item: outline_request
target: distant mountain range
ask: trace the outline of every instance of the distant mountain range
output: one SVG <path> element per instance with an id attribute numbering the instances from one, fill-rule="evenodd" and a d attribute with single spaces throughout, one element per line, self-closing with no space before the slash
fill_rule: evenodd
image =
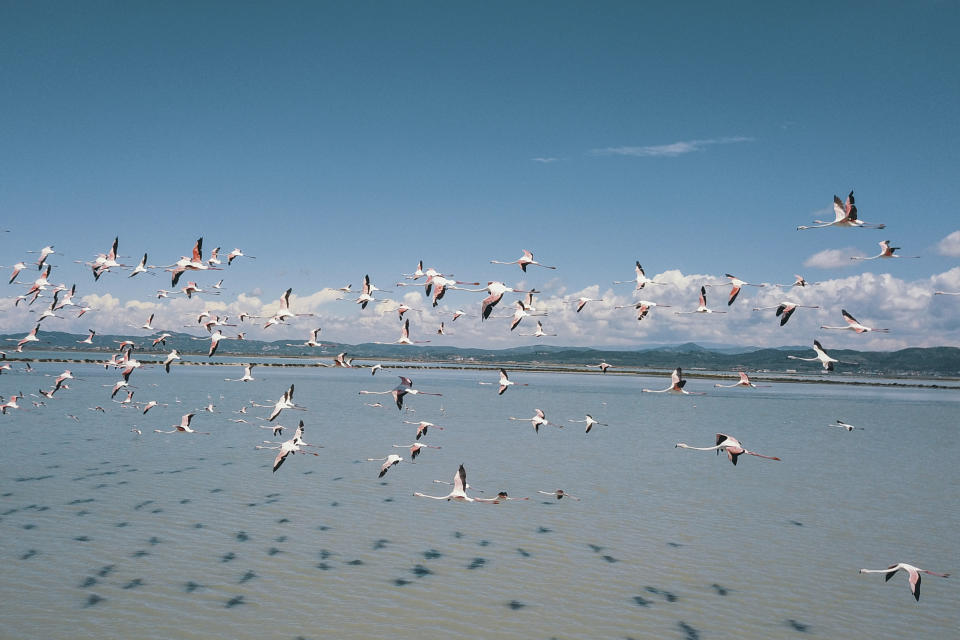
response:
<path id="1" fill-rule="evenodd" d="M 813 349 L 808 346 L 769 348 L 746 347 L 736 348 L 710 348 L 694 343 L 630 350 L 534 345 L 495 350 L 446 346 L 411 346 L 364 343 L 355 345 L 335 343 L 318 349 L 285 341 L 232 340 L 222 340 L 216 355 L 329 358 L 342 351 L 354 358 L 457 363 L 508 363 L 548 365 L 595 365 L 604 361 L 617 367 L 670 369 L 679 366 L 689 369 L 734 370 L 815 373 L 822 371 L 819 363 L 790 360 L 785 356 L 813 357 Z M 828 350 L 833 357 L 859 364 L 838 366 L 838 371 L 859 374 L 960 377 L 960 349 L 953 347 L 932 347 L 884 351 Z M 140 352 L 164 355 L 174 348 L 184 354 L 206 354 L 210 341 L 183 333 L 175 333 L 162 345 L 152 349 L 150 337 L 119 335 L 97 335 L 92 346 L 78 343 L 87 336 L 40 330 L 41 342 L 30 345 L 19 357 L 29 357 L 30 352 L 40 350 L 57 351 L 114 352 L 119 342 L 132 339 Z M 23 334 L 0 336 L 0 343 L 6 338 L 19 340 Z M 8 349 L 9 356 L 14 357 L 12 349 Z"/>

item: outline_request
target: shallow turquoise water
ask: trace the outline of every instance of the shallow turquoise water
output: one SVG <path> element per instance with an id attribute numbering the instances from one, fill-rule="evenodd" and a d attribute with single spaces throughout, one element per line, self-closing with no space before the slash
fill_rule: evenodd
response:
<path id="1" fill-rule="evenodd" d="M 6 441 L 0 457 L 1 626 L 4 637 L 198 638 L 398 637 L 623 638 L 951 637 L 960 626 L 960 594 L 954 579 L 925 578 L 920 603 L 913 602 L 902 574 L 889 582 L 856 572 L 902 561 L 956 574 L 960 477 L 956 470 L 960 394 L 950 391 L 779 384 L 766 389 L 714 389 L 711 382 L 690 379 L 687 388 L 707 395 L 640 394 L 639 388 L 664 388 L 665 378 L 515 372 L 517 386 L 498 397 L 493 371 L 409 371 L 419 389 L 443 393 L 443 397 L 406 396 L 410 412 L 396 410 L 389 396 L 362 396 L 357 390 L 390 390 L 403 370 L 254 369 L 254 383 L 223 382 L 239 371 L 225 367 L 151 368 L 134 373 L 135 400 L 168 402 L 145 415 L 108 400 L 116 374 L 92 365 L 70 365 L 78 379 L 51 400 L 0 417 Z M 274 453 L 253 448 L 271 435 L 256 424 L 270 409 L 250 408 L 246 424 L 230 422 L 248 400 L 272 404 L 292 382 L 304 412 L 285 411 L 277 422 L 291 426 L 304 419 L 307 441 L 324 445 L 315 456 L 292 456 L 275 475 L 269 470 Z M 476 488 L 532 499 L 496 505 L 450 503 L 414 498 L 413 491 L 441 495 L 461 462 Z M 375 457 L 404 452 L 390 445 L 412 443 L 415 427 L 401 421 L 427 420 L 443 426 L 422 439 L 443 449 L 426 449 L 414 465 L 403 461 L 379 481 Z M 736 467 L 712 453 L 674 449 L 675 442 L 712 446 L 716 431 L 736 435 L 749 449 L 783 458 L 778 462 L 743 456 Z M 48 388 L 63 366 L 50 363 L 0 378 L 0 394 Z M 154 434 L 211 401 L 218 413 L 197 413 L 192 427 L 212 435 Z M 532 416 L 537 407 L 564 430 L 506 419 Z M 583 499 L 560 501 L 535 493 L 558 488 Z M 839 418 L 866 428 L 852 433 L 825 426 Z M 582 432 L 585 412 L 610 425 Z"/>

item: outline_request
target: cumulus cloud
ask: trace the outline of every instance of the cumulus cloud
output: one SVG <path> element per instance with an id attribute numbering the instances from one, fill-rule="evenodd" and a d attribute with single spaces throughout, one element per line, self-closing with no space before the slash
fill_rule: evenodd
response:
<path id="1" fill-rule="evenodd" d="M 960 257 L 960 230 L 951 233 L 941 240 L 937 245 L 937 251 L 942 255 L 953 257 Z"/>
<path id="2" fill-rule="evenodd" d="M 553 157 L 536 157 L 531 160 L 538 163 L 546 164 L 553 163 L 559 161 L 559 158 Z"/>
<path id="3" fill-rule="evenodd" d="M 803 264 L 807 267 L 825 269 L 831 269 L 851 266 L 854 262 L 850 258 L 855 256 L 858 257 L 864 257 L 865 253 L 850 247 L 839 249 L 827 249 L 819 252 L 809 257 Z"/>
<path id="4" fill-rule="evenodd" d="M 681 141 L 663 145 L 610 147 L 593 149 L 589 152 L 593 155 L 609 155 L 643 157 L 673 157 L 702 150 L 709 145 L 728 144 L 752 141 L 754 138 L 738 136 L 709 139 Z"/>

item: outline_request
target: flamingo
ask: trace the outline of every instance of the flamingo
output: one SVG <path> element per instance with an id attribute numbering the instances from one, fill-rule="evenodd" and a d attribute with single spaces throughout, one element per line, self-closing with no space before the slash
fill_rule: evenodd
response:
<path id="1" fill-rule="evenodd" d="M 621 281 L 614 281 L 614 284 L 625 284 L 636 283 L 635 291 L 640 291 L 648 284 L 660 285 L 665 283 L 656 282 L 646 277 L 643 269 L 639 261 L 636 261 L 635 270 L 635 280 Z"/>
<path id="2" fill-rule="evenodd" d="M 418 425 L 415 439 L 419 440 L 423 434 L 425 436 L 430 428 L 444 430 L 444 427 L 435 424 L 430 422 L 424 421 L 414 422 L 416 421 L 408 421 L 404 420 L 403 423 Z"/>
<path id="3" fill-rule="evenodd" d="M 444 296 L 446 290 L 456 290 L 478 292 L 486 291 L 486 289 L 468 289 L 457 285 L 464 285 L 479 286 L 479 282 L 469 282 L 449 279 L 438 274 L 430 277 L 425 284 L 425 294 L 429 295 L 432 287 L 432 306 L 437 307 L 439 302 Z"/>
<path id="4" fill-rule="evenodd" d="M 960 296 L 960 292 L 950 292 L 940 291 L 936 291 L 935 290 L 934 295 L 939 295 L 956 296 Z"/>
<path id="5" fill-rule="evenodd" d="M 599 368 L 604 375 L 609 368 L 613 368 L 615 366 L 604 361 L 599 362 L 601 363 L 595 365 L 589 364 L 584 366 L 594 368 Z"/>
<path id="6" fill-rule="evenodd" d="M 284 463 L 288 455 L 299 453 L 318 456 L 318 452 L 304 451 L 301 447 L 319 447 L 319 445 L 314 445 L 304 442 L 302 438 L 304 431 L 304 424 L 301 419 L 293 437 L 286 441 L 280 443 L 278 447 L 266 447 L 258 445 L 255 449 L 270 449 L 279 450 L 279 452 L 274 460 L 271 470 L 275 473 L 280 466 Z M 274 427 L 274 436 L 276 436 L 283 427 Z"/>
<path id="7" fill-rule="evenodd" d="M 147 253 L 144 254 L 140 262 L 136 265 L 131 273 L 127 278 L 131 278 L 141 273 L 150 273 L 146 264 L 148 259 Z"/>
<path id="8" fill-rule="evenodd" d="M 163 363 L 166 373 L 170 373 L 170 366 L 173 361 L 181 359 L 179 354 L 177 350 L 173 349 L 166 357 Z"/>
<path id="9" fill-rule="evenodd" d="M 313 316 L 313 313 L 294 313 L 289 309 L 290 303 L 289 299 L 293 288 L 288 288 L 280 298 L 280 308 L 267 322 L 262 328 L 266 329 L 273 325 L 283 323 L 289 319 L 295 317 Z"/>
<path id="10" fill-rule="evenodd" d="M 503 282 L 495 281 L 488 281 L 486 291 L 490 294 L 482 301 L 481 308 L 481 320 L 487 319 L 490 315 L 494 307 L 499 303 L 506 292 L 524 293 L 528 293 L 528 290 L 519 290 L 506 286 Z"/>
<path id="11" fill-rule="evenodd" d="M 17 344 L 16 352 L 21 353 L 25 344 L 33 342 L 38 342 L 40 341 L 37 335 L 40 326 L 38 323 L 29 333 L 18 341 Z M 8 341 L 12 341 L 17 340 L 14 338 L 7 338 Z"/>
<path id="12" fill-rule="evenodd" d="M 682 314 L 703 313 L 711 314 L 714 313 L 727 313 L 724 311 L 714 311 L 707 307 L 707 299 L 706 297 L 705 286 L 701 286 L 699 298 L 699 304 L 696 310 L 689 311 L 678 311 L 673 313 L 678 315 Z"/>
<path id="13" fill-rule="evenodd" d="M 835 363 L 847 364 L 857 366 L 858 363 L 843 361 L 835 359 L 828 355 L 823 349 L 819 341 L 814 340 L 813 347 L 816 355 L 812 358 L 802 358 L 797 356 L 789 355 L 786 357 L 789 359 L 807 361 L 819 361 L 822 365 L 824 370 L 833 372 Z"/>
<path id="14" fill-rule="evenodd" d="M 507 373 L 505 369 L 501 368 L 499 369 L 500 375 L 499 382 L 498 395 L 502 395 L 510 386 L 529 386 L 525 383 L 516 383 L 510 380 Z"/>
<path id="15" fill-rule="evenodd" d="M 684 387 L 687 381 L 682 378 L 682 369 L 678 367 L 671 373 L 671 386 L 661 390 L 652 390 L 644 388 L 640 391 L 651 393 L 664 393 L 669 392 L 678 393 L 686 395 L 704 395 L 704 392 L 690 392 L 685 390 Z"/>
<path id="16" fill-rule="evenodd" d="M 412 461 L 420 454 L 422 449 L 425 448 L 441 449 L 443 447 L 430 445 L 424 443 L 416 442 L 409 445 L 391 445 L 395 448 L 408 448 L 410 452 L 410 457 Z"/>
<path id="17" fill-rule="evenodd" d="M 526 272 L 527 266 L 534 265 L 549 269 L 555 269 L 558 267 L 552 266 L 548 266 L 534 260 L 531 252 L 527 250 L 523 250 L 523 255 L 519 258 L 512 261 L 504 261 L 490 260 L 490 263 L 497 264 L 515 264 L 519 265 L 522 271 Z"/>
<path id="18" fill-rule="evenodd" d="M 848 324 L 844 326 L 820 326 L 820 329 L 833 330 L 851 330 L 859 334 L 869 332 L 878 332 L 887 333 L 891 330 L 887 329 L 874 328 L 866 326 L 860 323 L 843 308 L 841 312 L 844 319 Z"/>
<path id="19" fill-rule="evenodd" d="M 353 367 L 352 363 L 353 359 L 347 357 L 347 352 L 340 352 L 334 359 L 329 366 L 337 368 L 351 368 Z"/>
<path id="20" fill-rule="evenodd" d="M 581 297 L 574 301 L 568 301 L 572 304 L 576 304 L 576 312 L 579 314 L 588 302 L 602 302 L 604 299 L 593 299 L 586 297 Z"/>
<path id="21" fill-rule="evenodd" d="M 297 409 L 304 410 L 293 402 L 294 384 L 291 384 L 289 388 L 274 405 L 270 415 L 268 418 L 268 422 L 275 420 L 284 409 Z"/>
<path id="22" fill-rule="evenodd" d="M 518 300 L 516 303 L 516 309 L 512 317 L 510 328 L 511 332 L 516 328 L 523 318 L 531 316 L 540 316 L 547 315 L 544 313 L 531 313 L 526 307 L 523 301 Z M 538 321 L 538 326 L 542 327 Z"/>
<path id="23" fill-rule="evenodd" d="M 556 500 L 560 500 L 566 497 L 572 499 L 576 501 L 580 501 L 580 498 L 574 496 L 566 492 L 562 489 L 558 489 L 552 492 L 537 490 L 541 494 L 555 496 Z"/>
<path id="24" fill-rule="evenodd" d="M 357 304 L 360 304 L 362 309 L 365 309 L 368 303 L 375 300 L 372 295 L 374 291 L 378 291 L 380 290 L 370 283 L 369 275 L 364 275 L 362 290 L 356 301 Z"/>
<path id="25" fill-rule="evenodd" d="M 442 496 L 434 496 L 416 492 L 413 495 L 417 497 L 421 497 L 439 500 L 466 502 L 470 503 L 475 502 L 494 504 L 499 502 L 499 498 L 474 498 L 467 495 L 466 490 L 469 486 L 466 479 L 466 472 L 462 463 L 453 479 L 453 488 L 449 494 Z"/>
<path id="26" fill-rule="evenodd" d="M 537 327 L 534 333 L 529 334 L 525 333 L 517 334 L 521 336 L 544 337 L 556 337 L 557 334 L 546 333 L 543 328 L 541 320 L 536 322 Z"/>
<path id="27" fill-rule="evenodd" d="M 162 404 L 162 406 L 168 406 L 164 403 L 160 403 L 155 400 L 150 400 L 143 406 L 142 414 L 145 415 L 148 411 L 154 407 Z"/>
<path id="28" fill-rule="evenodd" d="M 8 401 L 0 406 L 0 413 L 5 415 L 8 409 L 21 409 L 17 401 L 24 398 L 22 391 L 17 394 L 13 395 Z"/>
<path id="29" fill-rule="evenodd" d="M 562 425 L 549 422 L 545 417 L 544 413 L 541 409 L 537 408 L 533 417 L 529 418 L 508 417 L 509 420 L 518 421 L 530 421 L 536 433 L 539 433 L 539 426 L 546 425 L 554 426 L 558 428 L 563 428 Z"/>
<path id="30" fill-rule="evenodd" d="M 889 581 L 899 570 L 903 570 L 908 576 L 908 582 L 910 590 L 916 601 L 919 601 L 919 589 L 921 581 L 920 573 L 924 573 L 930 575 L 945 578 L 949 577 L 950 573 L 939 573 L 919 568 L 909 564 L 901 562 L 890 566 L 885 569 L 874 570 L 868 569 L 860 569 L 858 573 L 881 573 L 885 574 L 885 581 Z"/>
<path id="31" fill-rule="evenodd" d="M 590 414 L 586 414 L 585 419 L 581 420 L 570 419 L 569 422 L 576 423 L 586 423 L 585 433 L 589 433 L 594 425 L 601 426 L 610 426 L 605 423 L 601 423 L 594 419 Z"/>
<path id="32" fill-rule="evenodd" d="M 845 201 L 841 201 L 838 196 L 834 195 L 834 203 L 835 221 L 830 221 L 814 220 L 814 225 L 808 225 L 798 226 L 796 230 L 803 230 L 815 228 L 820 228 L 832 226 L 852 228 L 868 228 L 881 229 L 885 228 L 885 224 L 870 224 L 858 219 L 857 209 L 854 203 L 854 198 L 853 191 L 851 191 Z"/>
<path id="33" fill-rule="evenodd" d="M 885 259 L 890 258 L 905 258 L 916 259 L 921 257 L 919 256 L 903 256 L 894 253 L 901 248 L 899 247 L 892 247 L 889 240 L 885 240 L 878 243 L 881 248 L 880 253 L 874 256 L 865 257 L 857 256 L 852 256 L 850 260 L 871 260 L 879 258 Z"/>
<path id="34" fill-rule="evenodd" d="M 669 308 L 672 305 L 667 305 L 645 300 L 640 300 L 633 304 L 629 305 L 614 306 L 615 309 L 634 308 L 637 313 L 637 320 L 640 321 L 644 319 L 652 308 L 660 306 Z"/>
<path id="35" fill-rule="evenodd" d="M 175 433 L 179 432 L 188 433 L 193 433 L 209 435 L 209 432 L 198 432 L 191 428 L 190 423 L 195 414 L 192 412 L 182 416 L 181 421 L 179 425 L 172 425 L 173 429 L 169 431 L 165 431 L 157 429 L 154 430 L 155 433 Z"/>
<path id="36" fill-rule="evenodd" d="M 12 284 L 20 272 L 28 266 L 23 262 L 19 262 L 12 266 L 12 274 L 7 284 Z"/>
<path id="37" fill-rule="evenodd" d="M 225 381 L 232 381 L 249 382 L 255 380 L 252 375 L 252 368 L 256 365 L 252 364 L 243 365 L 244 374 L 240 378 L 234 379 L 226 378 Z"/>
<path id="38" fill-rule="evenodd" d="M 303 343 L 295 344 L 288 344 L 285 346 L 297 346 L 320 347 L 331 346 L 329 345 L 325 345 L 317 341 L 322 328 L 317 328 L 310 331 L 310 338 Z"/>
<path id="39" fill-rule="evenodd" d="M 36 263 L 38 269 L 43 268 L 45 262 L 48 256 L 55 253 L 53 245 L 43 247 L 39 252 L 40 256 Z M 39 253 L 34 251 L 28 251 L 28 253 Z"/>
<path id="40" fill-rule="evenodd" d="M 742 386 L 754 388 L 763 387 L 769 387 L 773 385 L 757 385 L 751 382 L 747 374 L 743 372 L 739 372 L 739 380 L 732 384 L 726 385 L 717 383 L 714 386 L 718 388 L 733 388 Z"/>
<path id="41" fill-rule="evenodd" d="M 728 306 L 732 305 L 735 300 L 738 296 L 743 286 L 748 286 L 763 287 L 767 285 L 763 284 L 759 284 L 746 282 L 731 274 L 728 273 L 724 276 L 730 279 L 730 284 L 732 288 L 729 294 L 728 301 Z M 721 284 L 709 284 L 705 286 L 725 286 Z"/>
<path id="42" fill-rule="evenodd" d="M 152 340 L 151 346 L 155 348 L 158 344 L 166 346 L 166 339 L 172 337 L 172 334 L 168 333 L 162 333 Z"/>
<path id="43" fill-rule="evenodd" d="M 720 433 L 716 433 L 716 445 L 712 447 L 693 447 L 683 443 L 677 443 L 675 447 L 695 450 L 708 451 L 715 450 L 719 453 L 721 451 L 725 451 L 729 459 L 733 465 L 737 465 L 737 460 L 740 455 L 746 454 L 767 459 L 779 461 L 781 458 L 763 455 L 752 451 L 746 450 L 737 438 Z"/>
<path id="44" fill-rule="evenodd" d="M 404 460 L 401 456 L 395 454 L 391 454 L 382 458 L 367 458 L 367 461 L 383 461 L 378 477 L 381 478 L 385 475 L 390 468 Z"/>
<path id="45" fill-rule="evenodd" d="M 828 426 L 840 428 L 847 430 L 849 432 L 855 430 L 863 430 L 863 427 L 857 427 L 851 424 L 842 421 L 838 419 L 835 423 L 828 425 Z"/>
<path id="46" fill-rule="evenodd" d="M 397 406 L 398 410 L 402 410 L 404 396 L 408 394 L 415 395 L 420 394 L 424 395 L 443 396 L 439 393 L 424 392 L 417 389 L 413 388 L 413 384 L 410 378 L 403 376 L 398 376 L 402 382 L 398 386 L 391 390 L 387 391 L 372 391 L 362 390 L 357 393 L 362 394 L 388 394 L 393 396 Z"/>
<path id="47" fill-rule="evenodd" d="M 789 301 L 783 301 L 774 306 L 756 307 L 752 311 L 760 311 L 772 309 L 776 309 L 775 315 L 780 317 L 780 326 L 784 326 L 796 310 L 798 308 L 806 308 L 819 309 L 819 306 L 814 306 L 802 305 L 798 303 Z"/>
<path id="48" fill-rule="evenodd" d="M 784 288 L 785 287 L 792 287 L 797 286 L 802 287 L 815 285 L 821 283 L 817 282 L 810 283 L 806 281 L 802 275 L 794 274 L 795 282 L 788 284 L 775 284 L 771 286 Z"/>
<path id="49" fill-rule="evenodd" d="M 391 342 L 374 342 L 374 344 L 390 344 L 411 345 L 431 342 L 429 340 L 420 340 L 414 341 L 409 338 L 409 317 L 404 322 L 401 332 L 401 336 L 398 340 Z"/>
<path id="50" fill-rule="evenodd" d="M 232 264 L 233 260 L 239 257 L 244 257 L 252 259 L 255 259 L 255 256 L 249 256 L 243 253 L 239 248 L 235 248 L 227 255 L 228 265 Z"/>

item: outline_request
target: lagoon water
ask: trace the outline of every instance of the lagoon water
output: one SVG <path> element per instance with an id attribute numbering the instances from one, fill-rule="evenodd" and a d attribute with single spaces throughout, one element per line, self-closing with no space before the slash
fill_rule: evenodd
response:
<path id="1" fill-rule="evenodd" d="M 409 411 L 398 412 L 389 396 L 362 396 L 357 390 L 390 390 L 406 370 L 254 368 L 255 383 L 226 382 L 239 368 L 178 366 L 168 376 L 158 367 L 135 372 L 136 400 L 168 402 L 145 415 L 109 401 L 109 387 L 118 376 L 94 365 L 70 365 L 77 380 L 39 408 L 24 398 L 21 409 L 0 417 L 5 446 L 0 451 L 0 636 L 7 638 L 368 638 L 373 636 L 491 638 L 949 638 L 960 630 L 960 586 L 955 579 L 924 577 L 920 602 L 913 601 L 902 573 L 889 582 L 856 571 L 904 561 L 937 571 L 960 572 L 960 474 L 957 470 L 960 396 L 956 391 L 783 384 L 757 389 L 714 389 L 711 381 L 691 379 L 686 388 L 706 395 L 641 394 L 641 387 L 664 388 L 669 379 L 629 376 L 515 372 L 517 386 L 498 397 L 494 371 L 412 370 L 415 387 L 444 396 L 407 396 Z M 253 449 L 271 433 L 257 426 L 270 409 L 251 408 L 243 425 L 234 412 L 250 400 L 272 404 L 292 382 L 304 412 L 286 410 L 277 421 L 292 428 L 302 417 L 307 441 L 323 445 L 316 456 L 292 455 L 276 474 L 270 472 L 274 452 Z M 471 484 L 489 496 L 500 490 L 531 499 L 490 506 L 417 499 L 413 491 L 442 495 L 461 462 Z M 413 442 L 415 427 L 402 421 L 428 420 L 446 428 L 423 437 L 433 448 L 377 477 L 379 465 L 365 458 L 404 452 L 390 446 Z M 782 457 L 781 463 L 743 455 L 735 468 L 721 455 L 673 448 L 677 442 L 710 447 L 716 432 L 728 433 L 760 453 Z M 18 370 L 0 377 L 0 394 L 49 388 L 63 364 L 39 363 L 29 375 Z M 197 413 L 192 426 L 211 435 L 155 434 L 211 401 L 219 413 Z M 506 419 L 531 416 L 537 407 L 563 430 Z M 579 420 L 588 412 L 604 424 L 585 434 Z M 854 433 L 826 426 L 839 418 L 865 428 Z M 536 493 L 559 488 L 583 500 L 557 499 Z"/>

